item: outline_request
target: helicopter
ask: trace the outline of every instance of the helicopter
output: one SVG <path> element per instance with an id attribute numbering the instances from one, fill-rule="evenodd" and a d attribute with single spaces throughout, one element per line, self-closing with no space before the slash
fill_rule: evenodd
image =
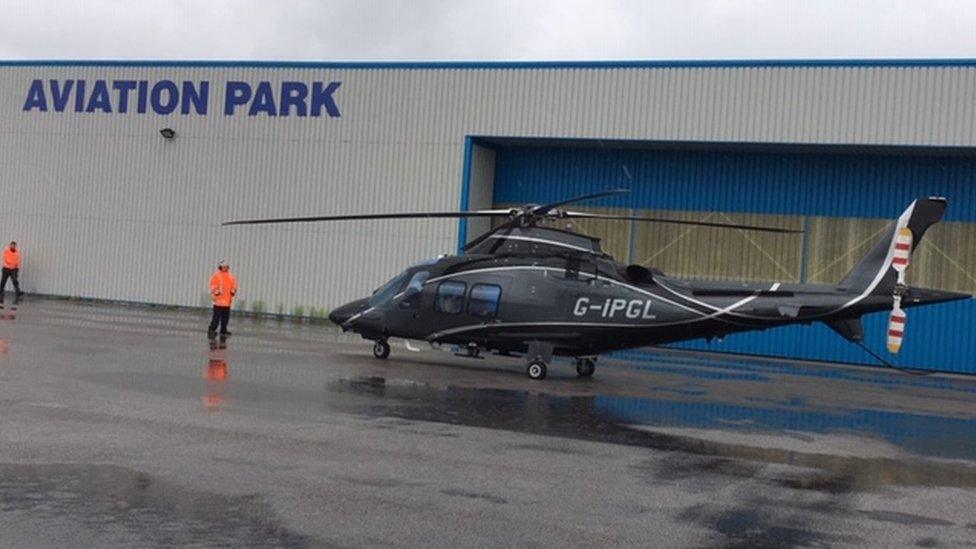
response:
<path id="1" fill-rule="evenodd" d="M 489 217 L 503 222 L 465 244 L 461 255 L 446 255 L 411 266 L 374 291 L 372 295 L 340 306 L 329 314 L 330 321 L 373 342 L 373 356 L 384 360 L 391 354 L 390 337 L 458 348 L 460 356 L 482 359 L 484 354 L 523 357 L 528 378 L 543 380 L 554 357 L 571 357 L 579 377 L 593 377 L 599 354 L 695 339 L 721 338 L 732 333 L 766 329 L 793 324 L 824 323 L 848 341 L 863 346 L 862 315 L 890 309 L 887 338 L 889 352 L 898 353 L 904 338 L 907 308 L 969 298 L 968 294 L 907 286 L 905 276 L 913 252 L 930 226 L 941 220 L 948 203 L 944 197 L 918 198 L 907 207 L 885 234 L 838 284 L 765 283 L 686 280 L 668 276 L 658 269 L 620 263 L 601 249 L 600 239 L 547 225 L 567 219 L 598 219 L 677 224 L 780 233 L 802 233 L 785 228 L 635 216 L 597 214 L 563 209 L 573 203 L 626 193 L 629 189 L 615 189 L 546 204 L 530 204 L 515 208 L 466 211 L 359 214 L 230 221 L 222 225 L 239 225 L 385 219 Z"/>

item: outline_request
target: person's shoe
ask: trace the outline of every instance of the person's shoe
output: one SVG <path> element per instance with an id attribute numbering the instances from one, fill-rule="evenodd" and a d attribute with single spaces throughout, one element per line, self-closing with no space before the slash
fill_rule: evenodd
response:
<path id="1" fill-rule="evenodd" d="M 24 294 L 25 293 L 21 291 L 17 291 L 19 292 L 16 292 L 16 298 L 21 298 Z"/>
<path id="2" fill-rule="evenodd" d="M 228 331 L 221 331 L 220 334 L 222 336 L 228 336 L 232 335 L 232 333 Z"/>
<path id="3" fill-rule="evenodd" d="M 212 339 L 216 337 L 216 332 L 212 330 L 208 330 L 207 333 L 208 338 L 210 338 Z"/>

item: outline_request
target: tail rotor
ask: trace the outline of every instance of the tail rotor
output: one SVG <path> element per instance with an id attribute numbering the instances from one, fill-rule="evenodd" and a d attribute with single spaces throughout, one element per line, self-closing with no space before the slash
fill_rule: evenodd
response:
<path id="1" fill-rule="evenodd" d="M 893 306 L 889 318 L 888 329 L 887 346 L 890 353 L 897 354 L 901 348 L 905 332 L 907 317 L 901 306 L 903 297 L 909 292 L 906 283 L 906 270 L 910 262 L 913 242 L 913 232 L 906 226 L 898 230 L 894 244 L 894 253 L 892 261 L 892 267 L 896 272 L 896 281 L 893 294 Z"/>

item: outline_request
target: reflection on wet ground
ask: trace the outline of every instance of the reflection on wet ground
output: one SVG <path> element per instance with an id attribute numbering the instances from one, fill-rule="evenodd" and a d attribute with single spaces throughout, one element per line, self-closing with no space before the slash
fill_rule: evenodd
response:
<path id="1" fill-rule="evenodd" d="M 205 339 L 205 317 L 192 313 L 28 302 L 0 336 L 0 405 L 0 462 L 23 462 L 51 451 L 45 461 L 70 461 L 60 455 L 83 446 L 77 465 L 0 465 L 0 517 L 4 524 L 56 525 L 54 541 L 88 534 L 113 545 L 314 545 L 318 539 L 356 540 L 350 545 L 419 544 L 430 538 L 449 546 L 452 539 L 433 534 L 444 516 L 475 521 L 458 526 L 459 532 L 475 532 L 481 522 L 499 518 L 492 529 L 471 534 L 467 546 L 509 534 L 508 544 L 560 538 L 596 545 L 645 545 L 673 534 L 677 545 L 714 546 L 945 545 L 976 537 L 976 433 L 976 378 L 953 376 L 910 377 L 886 370 L 659 350 L 601 359 L 595 379 L 579 380 L 567 364 L 555 364 L 545 383 L 527 381 L 520 361 L 508 359 L 469 360 L 431 351 L 409 352 L 397 341 L 390 360 L 374 361 L 365 343 L 324 326 L 236 319 L 233 339 Z M 196 492 L 157 481 L 169 460 L 181 461 L 174 469 L 196 480 L 242 478 L 233 496 L 221 495 L 222 481 Z M 357 527 L 346 512 L 390 529 L 374 539 L 371 524 L 361 537 L 345 537 Z M 430 520 L 418 538 L 400 538 L 417 520 Z M 84 464 L 93 457 L 135 461 L 127 465 Z M 346 519 L 334 533 L 316 512 Z M 263 479 L 266 498 L 242 497 Z M 294 501 L 288 512 L 260 502 Z M 537 519 L 539 501 L 555 515 Z M 305 518 L 304 529 L 291 528 L 294 517 Z M 27 426 L 18 434 L 15 415 Z M 208 472 L 190 475 L 198 464 Z"/>
<path id="2" fill-rule="evenodd" d="M 678 374 L 688 378 L 705 380 L 770 382 L 784 375 L 795 376 L 812 380 L 825 379 L 865 383 L 888 390 L 901 388 L 940 389 L 976 396 L 976 377 L 967 379 L 956 376 L 915 376 L 905 375 L 887 368 L 839 368 L 829 364 L 822 365 L 771 358 L 762 358 L 675 351 L 655 350 L 651 351 L 632 351 L 617 353 L 615 357 L 633 364 L 637 370 L 653 373 Z"/>
<path id="3" fill-rule="evenodd" d="M 560 396 L 522 391 L 431 386 L 378 377 L 339 379 L 328 386 L 329 391 L 369 397 L 358 402 L 339 406 L 343 411 L 375 417 L 388 417 L 466 425 L 637 446 L 703 455 L 818 468 L 830 474 L 799 479 L 783 479 L 784 487 L 828 491 L 865 489 L 880 485 L 903 485 L 976 487 L 976 418 L 957 419 L 865 410 L 836 410 L 829 412 L 798 408 L 776 409 L 623 397 L 593 396 Z M 871 455 L 846 454 L 830 448 L 831 439 L 805 439 L 804 433 L 876 436 L 915 455 Z M 753 434 L 786 433 L 786 443 L 768 438 L 732 437 L 709 438 L 707 429 L 719 428 L 724 432 Z M 974 462 L 924 460 L 925 456 L 970 460 Z"/>
<path id="4" fill-rule="evenodd" d="M 304 537 L 288 530 L 275 520 L 275 512 L 257 497 L 230 497 L 183 489 L 136 471 L 110 465 L 66 464 L 0 464 L 0 513 L 6 514 L 6 524 L 21 524 L 13 532 L 5 531 L 3 545 L 59 546 L 59 540 L 74 539 L 73 546 L 140 546 L 303 547 L 309 545 Z"/>
<path id="5" fill-rule="evenodd" d="M 875 543 L 852 534 L 824 531 L 815 517 L 848 514 L 843 498 L 888 487 L 914 487 L 962 490 L 976 488 L 976 420 L 865 410 L 817 410 L 797 401 L 751 406 L 733 406 L 714 403 L 600 395 L 564 396 L 536 392 L 442 386 L 373 376 L 339 379 L 328 385 L 328 391 L 361 397 L 342 406 L 343 411 L 374 417 L 394 417 L 410 421 L 430 421 L 635 446 L 666 452 L 664 460 L 648 460 L 646 471 L 649 483 L 704 482 L 717 478 L 749 480 L 766 486 L 750 501 L 692 505 L 675 518 L 714 530 L 720 537 L 717 547 L 777 547 L 846 545 L 869 546 Z M 945 527 L 951 532 L 969 526 L 930 516 L 900 511 L 863 510 L 853 518 L 916 527 Z M 909 453 L 852 449 L 847 438 L 883 440 Z M 806 504 L 790 492 L 825 497 Z M 940 545 L 938 537 L 922 537 L 919 542 Z M 716 431 L 734 435 L 715 437 Z M 921 384 L 941 383 L 931 379 Z"/>
<path id="6" fill-rule="evenodd" d="M 2 301 L 0 301 L 0 320 L 4 320 L 11 321 L 16 320 L 17 313 L 19 306 L 19 300 L 15 300 L 15 302 L 11 304 L 6 304 Z"/>
<path id="7" fill-rule="evenodd" d="M 207 392 L 203 397 L 203 403 L 208 410 L 216 411 L 225 400 L 225 384 L 228 378 L 227 345 L 227 336 L 221 336 L 217 338 L 210 338 L 208 344 L 209 348 L 205 373 Z"/>

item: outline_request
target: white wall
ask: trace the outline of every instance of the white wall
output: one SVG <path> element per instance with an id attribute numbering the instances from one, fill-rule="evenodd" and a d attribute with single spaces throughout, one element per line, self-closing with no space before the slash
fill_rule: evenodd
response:
<path id="1" fill-rule="evenodd" d="M 219 258 L 230 258 L 248 304 L 260 299 L 269 307 L 332 307 L 368 292 L 411 262 L 456 249 L 457 222 L 444 220 L 218 228 L 218 223 L 229 219 L 356 212 L 451 210 L 459 205 L 465 135 L 588 137 L 623 139 L 974 146 L 976 70 L 970 67 L 914 68 L 705 68 L 399 69 L 136 66 L 31 66 L 0 64 L 0 241 L 19 240 L 24 248 L 24 283 L 27 291 L 183 305 L 201 305 L 208 276 Z M 80 79 L 210 80 L 211 104 L 207 116 L 22 111 L 32 79 Z M 342 81 L 337 97 L 341 119 L 222 115 L 221 103 L 226 80 L 258 81 Z M 165 126 L 177 130 L 177 139 L 164 140 L 157 131 Z M 484 200 L 478 189 L 472 188 L 472 206 Z"/>

